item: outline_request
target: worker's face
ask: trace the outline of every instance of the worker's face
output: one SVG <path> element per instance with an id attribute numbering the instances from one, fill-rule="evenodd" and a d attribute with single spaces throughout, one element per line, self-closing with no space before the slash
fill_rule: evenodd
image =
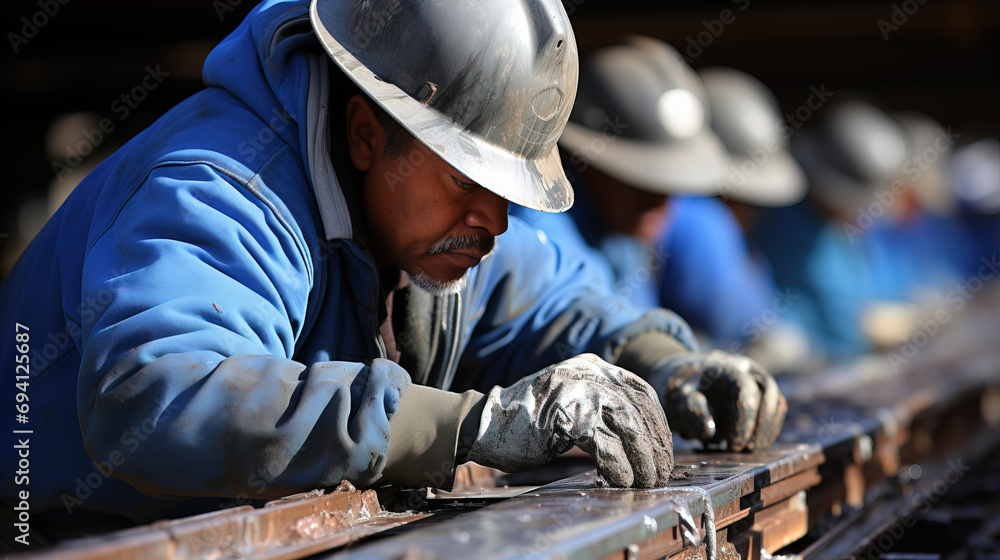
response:
<path id="1" fill-rule="evenodd" d="M 423 286 L 448 290 L 493 249 L 496 237 L 507 229 L 507 201 L 471 181 L 415 139 L 400 158 L 385 155 L 385 134 L 364 99 L 358 95 L 348 105 L 347 123 L 352 162 L 364 174 L 363 201 L 373 254 L 379 266 L 394 265 L 407 272 L 415 282 L 424 281 Z"/>
<path id="2" fill-rule="evenodd" d="M 651 193 L 633 187 L 590 167 L 581 173 L 596 210 L 606 225 L 614 231 L 640 239 L 648 243 L 655 243 L 663 230 L 668 209 L 668 196 Z"/>

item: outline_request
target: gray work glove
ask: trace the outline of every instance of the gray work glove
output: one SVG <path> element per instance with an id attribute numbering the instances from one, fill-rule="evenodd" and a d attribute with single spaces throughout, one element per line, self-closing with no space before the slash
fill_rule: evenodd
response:
<path id="1" fill-rule="evenodd" d="M 469 450 L 467 458 L 480 464 L 509 472 L 521 471 L 541 466 L 576 445 L 593 456 L 603 477 L 612 485 L 623 487 L 661 487 L 666 485 L 673 467 L 672 438 L 658 398 L 652 388 L 638 376 L 605 362 L 593 354 L 585 354 L 556 364 L 525 378 L 506 388 L 494 387 L 486 397 L 477 435 Z"/>
<path id="2" fill-rule="evenodd" d="M 681 437 L 717 443 L 725 441 L 729 450 L 739 451 L 765 448 L 772 444 L 781 430 L 787 409 L 786 401 L 773 377 L 762 367 L 750 358 L 720 351 L 713 351 L 707 354 L 685 353 L 667 360 L 647 378 L 661 396 L 671 426 Z"/>

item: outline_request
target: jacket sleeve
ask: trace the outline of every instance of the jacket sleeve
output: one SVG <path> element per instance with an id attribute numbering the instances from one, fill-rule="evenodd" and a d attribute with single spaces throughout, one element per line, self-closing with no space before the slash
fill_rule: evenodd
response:
<path id="1" fill-rule="evenodd" d="M 704 330 L 720 347 L 735 342 L 748 342 L 757 330 L 752 320 L 770 309 L 776 288 L 771 278 L 755 263 L 748 250 L 744 236 L 734 216 L 720 199 L 678 197 L 673 200 L 673 212 L 669 225 L 660 241 L 663 253 L 671 256 L 659 276 L 659 301 L 687 319 L 694 328 Z"/>
<path id="2" fill-rule="evenodd" d="M 591 352 L 614 364 L 626 342 L 644 333 L 656 330 L 665 333 L 690 350 L 696 349 L 695 340 L 687 324 L 673 312 L 663 309 L 638 309 L 612 291 L 606 277 L 589 256 L 553 241 L 543 232 L 512 216 L 508 230 L 499 238 L 494 254 L 480 264 L 467 292 L 476 324 L 460 365 L 461 373 L 454 388 L 486 389 L 493 385 L 505 386 L 524 376 L 581 353 Z"/>
<path id="3" fill-rule="evenodd" d="M 96 462 L 113 466 L 113 475 L 154 497 L 233 496 L 268 499 L 315 487 L 336 485 L 343 478 L 366 485 L 379 477 L 389 448 L 389 422 L 410 379 L 400 366 L 382 359 L 371 363 L 323 362 L 308 367 L 292 360 L 312 282 L 312 263 L 300 239 L 264 199 L 205 164 L 163 166 L 154 171 L 89 247 L 84 263 L 82 287 L 84 301 L 102 302 L 99 313 L 84 319 L 82 360 L 77 393 L 79 421 L 87 451 Z"/>

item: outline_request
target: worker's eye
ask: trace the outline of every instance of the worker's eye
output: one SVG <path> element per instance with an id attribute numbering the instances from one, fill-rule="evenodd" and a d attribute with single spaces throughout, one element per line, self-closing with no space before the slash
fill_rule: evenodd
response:
<path id="1" fill-rule="evenodd" d="M 461 180 L 456 177 L 452 176 L 451 177 L 455 184 L 461 188 L 466 189 L 470 189 L 476 186 L 476 183 L 466 182 Z"/>

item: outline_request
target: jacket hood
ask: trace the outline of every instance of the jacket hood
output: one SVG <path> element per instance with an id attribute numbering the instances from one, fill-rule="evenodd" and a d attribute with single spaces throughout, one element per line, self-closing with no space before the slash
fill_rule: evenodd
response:
<path id="1" fill-rule="evenodd" d="M 308 97 L 310 68 L 306 53 L 310 51 L 321 52 L 310 25 L 307 0 L 265 0 L 251 11 L 237 29 L 216 46 L 207 57 L 203 69 L 203 80 L 207 86 L 224 88 L 248 106 L 266 123 L 278 122 L 289 126 L 272 126 L 283 140 L 301 154 L 306 143 L 304 122 Z"/>
<path id="2" fill-rule="evenodd" d="M 309 16 L 309 0 L 266 0 L 253 9 L 235 31 L 220 43 L 207 57 L 203 71 L 205 85 L 223 88 L 249 107 L 280 138 L 298 154 L 309 177 L 319 209 L 327 239 L 352 238 L 354 233 L 347 205 L 329 155 L 329 141 L 327 111 L 329 95 L 328 59 L 314 35 Z"/>

